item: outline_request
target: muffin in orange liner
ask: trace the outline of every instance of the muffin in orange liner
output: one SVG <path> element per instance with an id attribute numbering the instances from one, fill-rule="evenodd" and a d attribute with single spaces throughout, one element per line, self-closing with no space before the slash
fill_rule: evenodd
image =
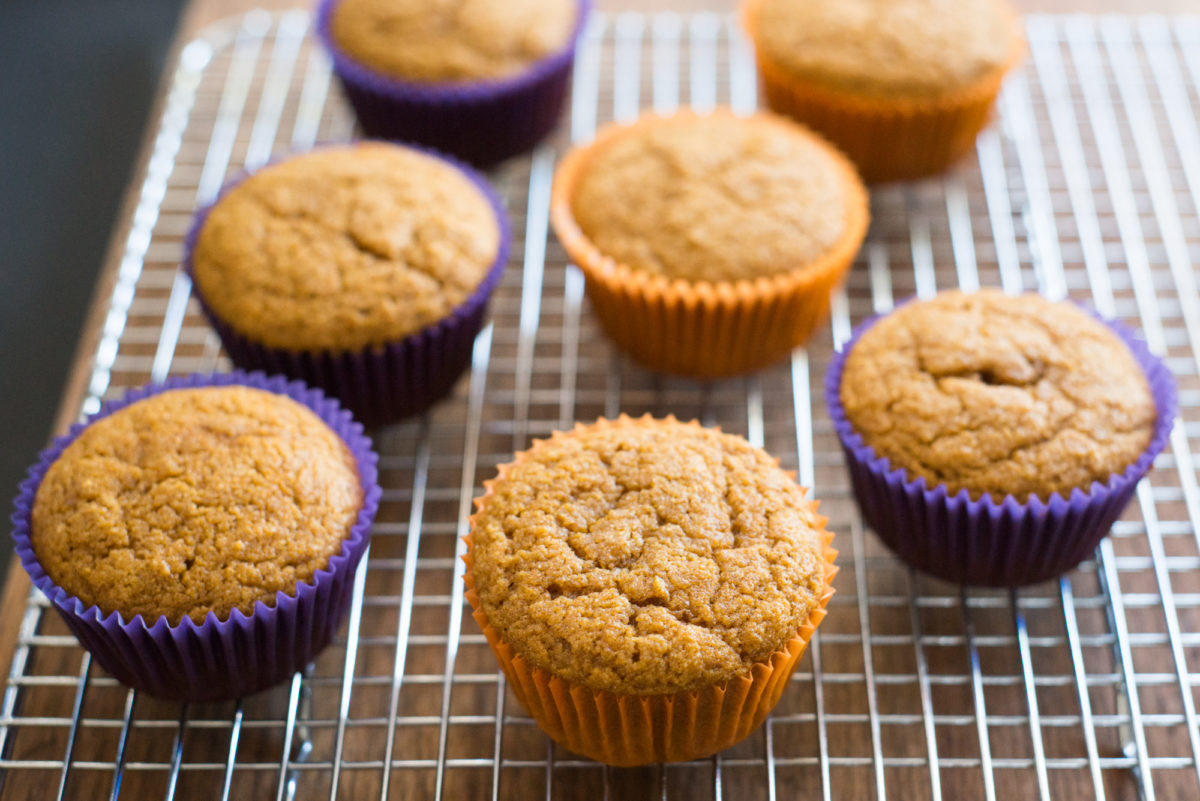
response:
<path id="1" fill-rule="evenodd" d="M 877 87 L 879 91 L 859 91 L 852 87 L 834 86 L 818 77 L 802 74 L 782 63 L 763 46 L 759 21 L 766 0 L 744 0 L 741 9 L 743 27 L 755 46 L 757 64 L 768 106 L 807 125 L 829 138 L 854 162 L 863 178 L 870 183 L 912 179 L 940 173 L 971 150 L 979 133 L 986 125 L 1006 74 L 1019 64 L 1026 50 L 1015 12 L 1000 0 L 996 1 L 1011 30 L 999 32 L 1009 39 L 1004 56 L 964 84 L 913 94 Z M 823 7 L 838 8 L 834 3 Z"/>
<path id="2" fill-rule="evenodd" d="M 747 373 L 778 361 L 807 340 L 826 317 L 832 292 L 842 283 L 865 236 L 869 218 L 868 195 L 850 162 L 823 139 L 789 120 L 766 112 L 742 118 L 725 109 L 703 116 L 684 109 L 668 117 L 648 114 L 629 125 L 609 125 L 589 144 L 570 150 L 556 171 L 551 200 L 550 222 L 569 256 L 583 271 L 590 303 L 607 335 L 635 360 L 652 369 L 703 379 Z M 631 194 L 588 203 L 587 214 L 604 213 L 650 198 L 664 198 L 681 189 L 699 197 L 741 169 L 753 184 L 750 194 L 768 186 L 768 199 L 783 200 L 740 209 L 742 217 L 696 207 L 667 209 L 673 221 L 643 214 L 647 226 L 666 243 L 639 243 L 622 231 L 632 249 L 623 254 L 610 252 L 585 231 L 576 209 L 581 183 L 618 148 L 652 140 L 673 127 L 692 129 L 671 159 L 697 152 L 696 163 L 718 162 L 722 175 L 656 173 L 654 178 L 670 180 L 664 187 L 635 172 L 617 183 Z M 638 247 L 654 251 L 658 246 L 678 249 L 676 262 L 667 257 L 653 271 L 634 263 Z M 765 150 L 761 158 L 736 150 L 741 139 Z M 783 218 L 798 208 L 800 216 L 818 217 L 809 231 L 805 219 Z M 704 236 L 720 251 L 703 253 Z"/>
<path id="3" fill-rule="evenodd" d="M 532 448 L 516 455 L 514 462 L 500 466 L 497 478 L 485 483 L 486 493 L 476 500 L 477 511 L 471 518 L 472 534 L 466 538 L 466 596 L 477 620 L 521 704 L 550 737 L 569 750 L 611 765 L 629 766 L 703 758 L 738 743 L 760 725 L 780 698 L 794 668 L 823 618 L 834 589 L 831 583 L 837 571 L 832 533 L 823 528 L 827 519 L 815 513 L 817 503 L 806 500 L 792 473 L 780 470 L 777 462 L 738 438 L 693 423 L 681 424 L 672 417 L 657 421 L 647 416 L 635 420 L 623 415 L 615 421 L 600 419 L 593 425 L 577 424 L 572 432 L 555 432 L 549 440 L 535 441 Z M 809 575 L 814 589 L 806 618 L 769 653 L 737 674 L 711 684 L 672 691 L 644 693 L 635 691 L 632 678 L 625 677 L 632 690 L 625 692 L 613 687 L 597 689 L 594 681 L 571 680 L 536 664 L 509 641 L 488 618 L 476 579 L 476 537 L 482 520 L 524 464 L 537 468 L 539 451 L 552 449 L 589 436 L 602 437 L 614 431 L 630 437 L 628 448 L 660 447 L 664 437 L 741 443 L 743 452 L 755 452 L 760 465 L 777 474 L 773 481 L 790 483 L 798 502 L 791 511 L 811 524 L 809 531 L 821 575 Z M 686 642 L 669 642 L 671 655 L 686 651 Z M 518 596 L 524 588 L 506 584 L 505 597 Z M 650 609 L 652 613 L 671 603 L 660 599 Z M 573 479 L 579 463 L 568 460 Z M 519 486 L 518 495 L 527 500 L 531 497 Z M 577 669 L 563 663 L 561 673 Z M 638 445 L 639 433 L 651 438 Z M 587 660 L 591 655 L 575 653 L 578 659 Z M 571 515 L 564 507 L 558 514 Z"/>

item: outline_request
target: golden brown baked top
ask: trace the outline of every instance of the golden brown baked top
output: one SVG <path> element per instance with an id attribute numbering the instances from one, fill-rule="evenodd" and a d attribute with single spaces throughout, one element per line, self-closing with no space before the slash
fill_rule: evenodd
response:
<path id="1" fill-rule="evenodd" d="M 564 48 L 573 34 L 578 10 L 576 0 L 339 0 L 332 15 L 330 28 L 332 39 L 344 53 L 366 66 L 391 77 L 416 82 L 458 81 L 477 79 L 499 79 L 518 74 L 536 62 Z"/>
<path id="2" fill-rule="evenodd" d="M 693 281 L 734 281 L 778 274 L 801 268 L 829 250 L 844 232 L 850 188 L 846 186 L 847 175 L 854 176 L 831 147 L 801 127 L 776 116 L 761 113 L 744 119 L 723 109 L 707 117 L 684 112 L 668 118 L 645 117 L 637 123 L 600 139 L 582 166 L 571 199 L 571 212 L 583 234 L 605 255 L 634 270 Z"/>
<path id="3" fill-rule="evenodd" d="M 800 77 L 834 89 L 875 97 L 936 95 L 966 87 L 1007 64 L 1020 40 L 1016 14 L 1001 0 L 841 0 L 822 2 L 807 0 L 761 0 L 753 33 L 756 44 L 775 64 Z"/>
<path id="4" fill-rule="evenodd" d="M 199 290 L 215 314 L 245 337 L 267 346 L 292 350 L 352 350 L 396 341 L 442 319 L 471 295 L 498 256 L 500 234 L 495 212 L 484 194 L 462 173 L 441 160 L 402 146 L 374 142 L 323 148 L 264 168 L 234 187 L 211 208 L 193 252 L 193 270 Z"/>
<path id="5" fill-rule="evenodd" d="M 52 579 L 70 593 L 108 613 L 119 611 L 127 620 L 140 613 L 148 624 L 165 615 L 173 625 L 187 616 L 200 623 L 211 609 L 222 620 L 235 608 L 249 614 L 257 600 L 273 606 L 276 592 L 292 593 L 297 582 L 308 581 L 341 547 L 362 505 L 362 490 L 353 457 L 338 435 L 310 410 L 289 398 L 253 388 L 232 386 L 174 390 L 148 397 L 89 425 L 49 468 L 39 488 L 32 512 L 31 541 L 40 563 Z"/>
<path id="6" fill-rule="evenodd" d="M 488 620 L 509 644 L 534 665 L 589 688 L 631 694 L 654 694 L 698 688 L 725 681 L 765 658 L 796 634 L 818 603 L 826 580 L 821 528 L 802 489 L 766 453 L 736 436 L 673 421 L 623 418 L 615 423 L 604 421 L 535 444 L 493 483 L 472 525 L 474 583 Z"/>
<path id="7" fill-rule="evenodd" d="M 1094 480 L 1103 482 L 1135 461 L 1150 441 L 1157 412 L 1145 377 L 1127 346 L 1107 327 L 1071 303 L 1053 303 L 1034 295 L 1010 297 L 992 289 L 977 293 L 945 292 L 928 301 L 909 303 L 870 326 L 847 356 L 840 391 L 847 418 L 866 443 L 915 478 L 923 476 L 930 487 L 944 482 L 952 494 L 965 487 L 975 499 L 987 492 L 996 500 L 1010 494 L 1022 501 L 1035 494 L 1045 500 L 1053 493 L 1068 495 L 1075 486 L 1086 492 Z"/>

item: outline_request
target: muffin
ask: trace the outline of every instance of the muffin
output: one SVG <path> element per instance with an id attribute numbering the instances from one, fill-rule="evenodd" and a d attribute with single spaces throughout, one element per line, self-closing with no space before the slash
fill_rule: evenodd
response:
<path id="1" fill-rule="evenodd" d="M 557 169 L 553 189 L 550 217 L 560 241 L 584 273 L 590 301 L 608 336 L 634 359 L 653 369 L 700 378 L 715 378 L 753 371 L 778 360 L 805 341 L 826 316 L 832 291 L 841 283 L 864 237 L 868 218 L 867 194 L 852 167 L 834 148 L 800 126 L 769 113 L 740 118 L 724 108 L 706 116 L 683 110 L 669 117 L 646 115 L 631 125 L 607 127 L 592 144 L 572 150 Z"/>
<path id="2" fill-rule="evenodd" d="M 837 2 L 799 2 L 795 0 L 743 0 L 743 22 L 754 45 L 768 105 L 812 127 L 832 140 L 855 162 L 864 178 L 871 182 L 914 178 L 937 173 L 971 150 L 978 133 L 986 123 L 1005 74 L 1017 64 L 1024 50 L 1018 15 L 1004 0 L 841 0 Z"/>
<path id="3" fill-rule="evenodd" d="M 849 463 L 855 495 L 868 522 L 901 557 L 932 574 L 964 583 L 1005 586 L 1038 582 L 1070 570 L 1091 553 L 1119 515 L 1169 435 L 1175 411 L 1174 383 L 1166 367 L 1120 326 L 1097 319 L 1071 303 L 1054 303 L 1035 295 L 1007 296 L 994 289 L 971 294 L 951 290 L 925 302 L 914 301 L 862 327 L 832 364 L 826 382 L 826 399 Z"/>
<path id="4" fill-rule="evenodd" d="M 590 6 L 589 0 L 471 0 L 459 3 L 430 3 L 425 0 L 321 0 L 317 16 L 317 30 L 364 131 L 370 136 L 422 143 L 479 165 L 491 164 L 530 149 L 556 126 L 570 79 L 576 45 Z"/>
<path id="5" fill-rule="evenodd" d="M 82 643 L 105 669 L 125 683 L 159 697 L 196 701 L 243 696 L 279 682 L 311 660 L 329 641 L 343 618 L 379 497 L 374 455 L 360 425 L 320 393 L 284 379 L 240 373 L 181 379 L 132 392 L 54 442 L 31 472 L 18 497 L 14 534 L 21 562 Z"/>
<path id="6" fill-rule="evenodd" d="M 499 469 L 471 519 L 466 578 L 470 603 L 518 698 L 547 734 L 570 750 L 615 766 L 700 758 L 741 741 L 766 718 L 825 611 L 836 570 L 830 535 L 805 492 L 768 454 L 735 436 L 677 421 L 622 417 L 553 434 Z"/>
<path id="7" fill-rule="evenodd" d="M 420 411 L 448 392 L 469 361 L 472 345 L 508 255 L 508 225 L 497 199 L 479 176 L 423 151 L 384 143 L 331 146 L 281 161 L 234 182 L 211 206 L 197 213 L 184 258 L 200 303 L 238 367 L 281 373 L 307 382 L 337 396 L 366 424 L 377 424 Z"/>

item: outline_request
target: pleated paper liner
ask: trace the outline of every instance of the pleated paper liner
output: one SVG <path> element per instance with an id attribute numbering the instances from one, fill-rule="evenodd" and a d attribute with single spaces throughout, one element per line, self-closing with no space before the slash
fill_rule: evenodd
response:
<path id="1" fill-rule="evenodd" d="M 279 683 L 310 662 L 332 639 L 349 609 L 355 574 L 369 542 L 369 534 L 381 493 L 377 480 L 377 457 L 360 424 L 334 401 L 300 383 L 256 373 L 231 373 L 173 378 L 165 383 L 132 390 L 120 399 L 106 404 L 85 422 L 77 424 L 43 451 L 21 486 L 12 520 L 16 552 L 35 587 L 42 591 L 79 641 L 104 669 L 124 684 L 157 697 L 183 701 L 206 701 L 241 697 Z M 310 581 L 297 583 L 292 593 L 277 592 L 273 605 L 257 602 L 249 615 L 235 609 L 222 621 L 211 611 L 201 624 L 186 617 L 172 626 L 164 616 L 148 623 L 140 614 L 128 620 L 118 612 L 103 613 L 96 605 L 87 605 L 52 580 L 42 568 L 30 541 L 30 516 L 36 494 L 48 468 L 88 425 L 146 397 L 177 388 L 244 385 L 287 396 L 314 411 L 346 444 L 355 459 L 363 493 L 362 506 L 338 553 L 331 556 L 325 568 L 316 571 Z"/>
<path id="2" fill-rule="evenodd" d="M 1059 577 L 1091 555 L 1130 501 L 1141 478 L 1151 469 L 1155 456 L 1167 445 L 1177 411 L 1175 380 L 1167 367 L 1123 323 L 1099 318 L 1127 344 L 1147 379 L 1156 407 L 1157 417 L 1150 443 L 1136 461 L 1104 483 L 1094 482 L 1088 489 L 1075 488 L 1068 497 L 1055 493 L 1046 502 L 1035 495 L 1023 502 L 1009 495 L 998 501 L 987 494 L 973 500 L 965 489 L 951 496 L 944 485 L 929 487 L 923 478 L 914 480 L 864 443 L 847 418 L 839 394 L 846 358 L 862 335 L 879 317 L 862 322 L 841 352 L 836 354 L 825 376 L 825 399 L 847 461 L 854 496 L 868 524 L 900 558 L 922 571 L 955 583 L 985 586 L 1021 586 Z"/>
<path id="3" fill-rule="evenodd" d="M 842 92 L 803 78 L 776 61 L 756 44 L 756 59 L 768 107 L 807 125 L 829 138 L 856 164 L 862 177 L 869 183 L 913 179 L 941 173 L 971 150 L 979 133 L 987 124 L 1005 75 L 1021 61 L 1025 51 L 1024 41 L 1017 37 L 1005 63 L 982 76 L 971 85 L 933 97 L 911 98 L 892 96 L 871 97 Z M 755 38 L 756 19 L 763 0 L 743 0 L 742 23 L 752 42 Z"/>
<path id="4" fill-rule="evenodd" d="M 804 343 L 826 318 L 832 293 L 843 281 L 865 236 L 869 215 L 867 194 L 852 165 L 832 147 L 820 142 L 839 172 L 845 198 L 845 228 L 829 250 L 813 261 L 777 275 L 733 282 L 672 280 L 630 268 L 604 255 L 581 230 L 573 215 L 572 204 L 576 183 L 593 155 L 615 139 L 662 119 L 648 114 L 628 126 L 609 125 L 591 144 L 571 150 L 561 162 L 554 179 L 550 213 L 554 230 L 572 260 L 581 268 L 586 280 L 586 290 L 596 316 L 610 339 L 631 357 L 650 369 L 702 379 L 725 377 L 754 371 L 776 362 Z M 758 114 L 765 124 L 789 124 L 771 114 Z M 681 111 L 672 116 L 698 116 L 694 112 Z"/>
<path id="5" fill-rule="evenodd" d="M 519 701 L 546 734 L 568 750 L 607 764 L 621 767 L 699 759 L 735 745 L 759 727 L 778 702 L 795 667 L 826 613 L 827 605 L 834 592 L 837 550 L 832 547 L 833 533 L 823 529 L 827 518 L 815 515 L 821 530 L 825 567 L 824 586 L 818 603 L 793 637 L 764 660 L 753 664 L 748 672 L 720 684 L 694 690 L 652 695 L 627 695 L 585 687 L 528 663 L 490 623 L 477 595 L 473 573 L 473 537 L 466 536 L 465 575 L 466 597 L 478 622 Z M 497 479 L 485 482 L 485 495 L 476 499 L 477 515 L 491 497 L 493 488 L 529 451 L 517 454 L 514 462 L 500 466 Z M 597 424 L 627 424 L 631 420 L 624 416 L 617 423 L 601 420 Z"/>
<path id="6" fill-rule="evenodd" d="M 399 340 L 355 350 L 292 350 L 265 345 L 239 332 L 235 321 L 225 320 L 214 312 L 194 278 L 193 251 L 208 214 L 221 198 L 249 176 L 250 172 L 236 177 L 226 184 L 215 202 L 197 211 L 184 243 L 183 269 L 193 280 L 193 295 L 234 364 L 241 369 L 263 371 L 300 380 L 338 398 L 366 426 L 378 426 L 421 412 L 448 394 L 469 364 L 476 335 L 482 329 L 490 297 L 501 278 L 510 251 L 511 229 L 500 199 L 482 175 L 454 159 L 426 149 L 413 148 L 441 160 L 463 173 L 485 195 L 495 214 L 500 233 L 497 256 L 472 294 L 447 316 Z M 320 147 L 337 147 L 340 143 L 326 143 Z"/>
<path id="7" fill-rule="evenodd" d="M 338 0 L 321 0 L 317 10 L 316 32 L 330 57 L 336 74 L 363 130 L 368 136 L 426 145 L 480 166 L 487 166 L 530 149 L 550 132 L 558 122 L 571 77 L 577 44 L 591 8 L 591 0 L 579 0 L 575 26 L 566 45 L 513 77 L 491 80 L 418 83 L 387 76 L 356 61 L 333 41 L 330 30 L 331 19 Z"/>

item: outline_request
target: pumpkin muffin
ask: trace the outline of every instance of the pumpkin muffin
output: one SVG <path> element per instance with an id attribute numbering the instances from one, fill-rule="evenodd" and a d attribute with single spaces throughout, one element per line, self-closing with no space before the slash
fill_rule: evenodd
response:
<path id="1" fill-rule="evenodd" d="M 250 614 L 256 602 L 274 603 L 276 592 L 291 593 L 297 582 L 307 581 L 340 549 L 363 501 L 358 475 L 348 447 L 316 414 L 293 400 L 262 390 L 239 386 L 178 390 L 149 397 L 91 425 L 56 459 L 40 485 L 33 508 L 31 537 L 35 553 L 52 579 L 86 604 L 130 618 L 140 614 L 149 625 L 162 616 L 174 625 L 187 616 L 200 623 L 211 612 L 224 620 L 234 608 Z"/>
<path id="2" fill-rule="evenodd" d="M 1003 0 L 841 0 L 837 2 L 800 2 L 796 0 L 745 0 L 744 22 L 755 45 L 769 105 L 823 132 L 852 158 L 868 181 L 909 178 L 938 172 L 969 150 L 986 121 L 1004 74 L 1014 66 L 1024 48 L 1015 11 Z"/>
<path id="3" fill-rule="evenodd" d="M 951 580 L 998 585 L 1031 583 L 1063 573 L 1087 556 L 1108 530 L 1169 435 L 1175 406 L 1171 373 L 1122 327 L 1101 321 L 1073 304 L 1052 302 L 1035 295 L 1009 296 L 994 289 L 974 293 L 944 292 L 929 300 L 909 302 L 859 331 L 831 367 L 826 386 L 827 401 L 850 465 L 855 493 L 867 519 L 889 545 L 918 566 Z"/>
<path id="4" fill-rule="evenodd" d="M 349 350 L 381 345 L 408 336 L 448 315 L 478 287 L 499 253 L 500 227 L 487 197 L 469 178 L 444 161 L 416 150 L 370 141 L 352 146 L 327 147 L 266 167 L 232 187 L 209 211 L 192 253 L 195 285 L 212 311 L 244 336 L 271 347 L 296 350 Z"/>
<path id="5" fill-rule="evenodd" d="M 53 442 L 30 471 L 15 504 L 13 537 L 23 566 L 71 630 L 102 667 L 125 684 L 158 697 L 194 702 L 241 697 L 285 680 L 323 650 L 343 621 L 379 499 L 375 453 L 353 417 L 319 392 L 283 378 L 235 372 L 174 378 L 164 384 L 133 390 Z"/>
<path id="6" fill-rule="evenodd" d="M 369 423 L 420 409 L 447 390 L 466 363 L 468 344 L 481 325 L 484 306 L 506 258 L 507 227 L 494 197 L 479 178 L 442 159 L 412 148 L 376 142 L 326 147 L 267 166 L 236 183 L 198 217 L 187 262 L 198 297 L 238 366 L 281 372 L 314 383 L 337 395 Z M 406 353 L 419 346 L 424 365 L 438 373 L 410 374 L 417 360 Z M 321 368 L 323 359 L 350 360 L 338 369 Z M 451 353 L 436 352 L 454 337 Z M 375 355 L 384 350 L 384 364 Z"/>
<path id="7" fill-rule="evenodd" d="M 931 486 L 943 482 L 952 495 L 965 488 L 974 498 L 988 492 L 997 500 L 1009 494 L 1024 502 L 1032 494 L 1044 499 L 1104 481 L 1133 462 L 1150 442 L 1157 414 L 1146 378 L 1127 346 L 1105 325 L 1073 304 L 1053 303 L 1035 295 L 1012 297 L 992 289 L 972 294 L 948 291 L 929 301 L 909 303 L 877 323 L 862 336 L 847 359 L 840 392 L 847 419 L 877 453 Z"/>
<path id="8" fill-rule="evenodd" d="M 332 41 L 345 53 L 370 69 L 406 81 L 435 82 L 482 79 L 493 80 L 515 75 L 567 45 L 572 35 L 579 9 L 575 0 L 471 0 L 453 3 L 424 0 L 339 0 L 332 12 L 330 30 Z"/>
<path id="9" fill-rule="evenodd" d="M 615 765 L 697 758 L 733 744 L 747 735 L 768 713 L 824 611 L 834 570 L 828 535 L 804 490 L 765 453 L 738 437 L 673 420 L 619 418 L 560 433 L 517 456 L 488 487 L 472 520 L 468 566 L 469 598 L 519 697 L 546 731 L 570 749 Z M 610 730 L 603 721 L 636 702 L 653 722 L 629 721 Z M 711 726 L 675 729 L 660 718 L 675 714 L 714 720 Z M 573 708 L 578 687 L 595 706 L 583 711 Z"/>
<path id="10" fill-rule="evenodd" d="M 475 163 L 488 164 L 528 150 L 557 123 L 573 63 L 575 46 L 590 4 L 585 0 L 466 0 L 462 2 L 429 2 L 425 0 L 322 0 L 318 13 L 318 31 L 333 59 L 333 66 L 364 129 L 371 136 L 422 143 Z"/>
<path id="11" fill-rule="evenodd" d="M 610 337 L 636 359 L 652 368 L 704 378 L 747 372 L 782 358 L 811 334 L 827 312 L 831 291 L 841 282 L 865 234 L 868 213 L 866 192 L 849 164 L 835 149 L 797 124 L 767 113 L 742 118 L 725 109 L 704 117 L 685 110 L 669 117 L 648 115 L 629 126 L 610 126 L 591 144 L 570 152 L 557 172 L 550 216 L 560 240 L 585 274 L 591 302 Z"/>

